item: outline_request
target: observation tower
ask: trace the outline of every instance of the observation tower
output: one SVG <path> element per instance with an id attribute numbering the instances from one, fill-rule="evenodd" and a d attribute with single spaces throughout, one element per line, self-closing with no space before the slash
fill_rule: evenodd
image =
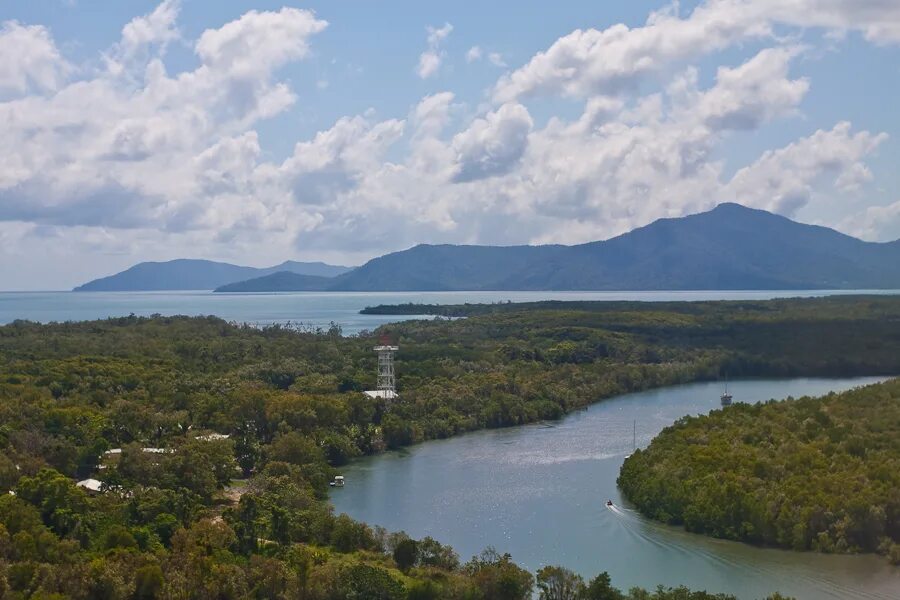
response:
<path id="1" fill-rule="evenodd" d="M 394 353 L 398 351 L 399 347 L 391 344 L 387 336 L 382 336 L 379 345 L 372 348 L 377 354 L 377 381 L 376 390 L 364 391 L 365 395 L 371 398 L 376 398 L 385 399 L 389 405 L 391 401 L 398 398 L 396 390 L 396 382 L 394 364 Z"/>

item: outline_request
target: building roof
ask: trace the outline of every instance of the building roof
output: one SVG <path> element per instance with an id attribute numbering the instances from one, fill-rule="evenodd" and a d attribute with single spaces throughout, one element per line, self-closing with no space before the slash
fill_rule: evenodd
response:
<path id="1" fill-rule="evenodd" d="M 80 487 L 92 492 L 100 492 L 103 485 L 101 481 L 94 479 L 90 478 L 77 482 L 76 487 Z"/>
<path id="2" fill-rule="evenodd" d="M 197 439 L 204 441 L 213 441 L 220 440 L 229 439 L 230 435 L 229 434 L 211 433 L 208 434 L 197 436 Z"/>
<path id="3" fill-rule="evenodd" d="M 147 453 L 162 454 L 166 454 L 173 453 L 175 449 L 167 448 L 163 448 L 145 447 L 141 448 L 142 452 Z M 105 455 L 117 455 L 122 453 L 122 448 L 114 448 L 104 452 Z"/>
<path id="4" fill-rule="evenodd" d="M 375 399 L 395 399 L 399 397 L 399 396 L 395 391 L 391 390 L 371 390 L 363 392 L 366 396 Z"/>

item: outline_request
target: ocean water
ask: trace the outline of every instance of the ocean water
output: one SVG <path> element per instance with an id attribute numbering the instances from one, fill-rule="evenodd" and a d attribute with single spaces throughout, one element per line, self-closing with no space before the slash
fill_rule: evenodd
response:
<path id="1" fill-rule="evenodd" d="M 359 311 L 367 306 L 382 304 L 415 303 L 438 304 L 511 302 L 526 302 L 544 300 L 637 300 L 641 301 L 738 300 L 820 296 L 836 294 L 900 294 L 899 290 L 853 291 L 796 290 L 792 291 L 667 291 L 633 292 L 321 292 L 221 294 L 204 291 L 156 292 L 0 292 L 0 325 L 19 319 L 41 322 L 90 320 L 129 315 L 147 316 L 156 313 L 164 315 L 215 315 L 230 321 L 260 325 L 279 323 L 297 323 L 326 328 L 333 322 L 341 326 L 345 334 L 353 334 L 388 323 L 411 318 L 407 316 L 360 315 Z"/>

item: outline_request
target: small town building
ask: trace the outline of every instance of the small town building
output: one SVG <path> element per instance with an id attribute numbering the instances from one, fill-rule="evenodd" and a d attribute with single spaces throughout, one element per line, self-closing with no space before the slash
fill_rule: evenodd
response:
<path id="1" fill-rule="evenodd" d="M 79 481 L 78 481 L 75 486 L 81 488 L 91 493 L 99 493 L 102 491 L 102 487 L 103 483 L 96 479 L 91 478 Z"/>

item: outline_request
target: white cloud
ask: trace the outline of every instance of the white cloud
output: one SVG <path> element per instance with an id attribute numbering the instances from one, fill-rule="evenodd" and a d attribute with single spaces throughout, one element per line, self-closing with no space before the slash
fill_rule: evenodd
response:
<path id="1" fill-rule="evenodd" d="M 502 54 L 495 52 L 491 52 L 488 56 L 488 60 L 495 66 L 502 68 L 506 68 L 508 65 L 504 60 Z"/>
<path id="2" fill-rule="evenodd" d="M 452 147 L 456 154 L 456 166 L 453 182 L 466 182 L 507 173 L 514 168 L 524 154 L 533 122 L 526 108 L 520 104 L 512 103 L 501 106 L 497 111 L 489 113 L 483 118 L 476 119 L 467 129 L 453 137 Z"/>
<path id="3" fill-rule="evenodd" d="M 846 219 L 840 225 L 840 229 L 860 238 L 875 241 L 896 241 L 900 232 L 900 200 L 897 201 L 886 205 L 872 206 L 868 207 Z"/>
<path id="4" fill-rule="evenodd" d="M 320 32 L 327 26 L 327 22 L 317 19 L 311 11 L 283 7 L 279 12 L 264 12 L 252 11 L 218 29 L 208 29 L 201 36 L 196 45 L 197 54 L 209 68 L 226 70 L 232 73 L 248 74 L 260 69 L 269 72 L 290 61 L 305 57 L 309 50 L 308 37 Z"/>
<path id="5" fill-rule="evenodd" d="M 776 24 L 842 31 L 861 31 L 868 40 L 880 43 L 900 43 L 900 3 L 889 0 L 709 0 L 698 5 L 689 16 L 681 19 L 673 9 L 652 13 L 643 27 L 630 28 L 620 23 L 603 30 L 577 30 L 555 41 L 546 51 L 538 53 L 525 65 L 500 80 L 494 88 L 494 100 L 499 103 L 534 94 L 560 94 L 572 97 L 586 97 L 596 93 L 609 94 L 632 90 L 644 79 L 675 64 L 738 44 L 744 40 L 771 38 Z"/>
<path id="6" fill-rule="evenodd" d="M 881 44 L 893 44 L 900 43 L 900 3 L 890 0 L 765 0 L 759 7 L 776 21 L 803 27 L 820 27 L 840 32 L 847 31 L 860 31 L 867 40 Z"/>
<path id="7" fill-rule="evenodd" d="M 450 90 L 426 96 L 411 106 L 405 118 L 376 118 L 374 111 L 338 118 L 331 126 L 297 143 L 287 159 L 273 161 L 256 130 L 260 122 L 302 103 L 293 87 L 279 77 L 281 67 L 310 56 L 312 39 L 327 26 L 311 12 L 287 8 L 274 12 L 252 11 L 217 29 L 206 30 L 194 44 L 197 68 L 170 74 L 164 47 L 182 38 L 176 22 L 178 2 L 167 2 L 125 26 L 121 39 L 104 54 L 111 69 L 78 73 L 62 58 L 47 29 L 6 23 L 0 36 L 0 53 L 18 58 L 0 65 L 0 121 L 0 251 L 18 255 L 50 246 L 84 254 L 162 259 L 188 255 L 264 263 L 299 255 L 351 262 L 420 242 L 507 243 L 579 242 L 605 238 L 665 216 L 680 216 L 729 199 L 787 214 L 859 197 L 874 176 L 868 163 L 886 136 L 840 123 L 810 124 L 809 134 L 739 166 L 732 177 L 723 160 L 736 130 L 753 131 L 799 114 L 812 82 L 798 73 L 806 47 L 782 47 L 770 34 L 774 23 L 853 30 L 882 44 L 890 40 L 892 7 L 884 8 L 881 29 L 873 30 L 875 1 L 864 0 L 855 13 L 850 3 L 831 0 L 833 18 L 803 21 L 791 11 L 814 1 L 723 0 L 704 3 L 683 19 L 671 11 L 654 14 L 644 27 L 580 31 L 565 36 L 496 83 L 491 106 L 469 107 Z M 752 38 L 776 45 L 709 72 L 682 64 Z M 583 105 L 574 117 L 531 116 L 526 98 L 535 93 L 574 98 Z M 443 44 L 453 27 L 429 29 L 423 76 L 434 76 L 444 58 Z M 875 238 L 894 213 L 885 207 L 847 225 Z M 477 47 L 478 58 L 501 64 L 504 58 Z M 12 41 L 33 52 L 10 54 L 2 50 Z M 651 75 L 659 81 L 647 93 L 640 83 Z"/>
<path id="8" fill-rule="evenodd" d="M 451 105 L 455 97 L 452 92 L 443 92 L 424 97 L 414 108 L 411 118 L 417 129 L 417 135 L 436 136 L 443 130 L 449 119 Z"/>
<path id="9" fill-rule="evenodd" d="M 441 64 L 442 58 L 437 52 L 431 51 L 431 50 L 421 53 L 416 71 L 420 78 L 425 79 L 430 77 L 436 74 Z"/>
<path id="10" fill-rule="evenodd" d="M 688 18 L 680 18 L 669 12 L 653 13 L 644 27 L 630 28 L 620 23 L 601 31 L 593 29 L 575 31 L 557 40 L 546 51 L 538 53 L 524 66 L 500 79 L 494 90 L 495 101 L 502 102 L 537 93 L 560 94 L 573 97 L 585 97 L 597 93 L 615 93 L 634 88 L 641 79 L 671 64 L 723 48 L 747 38 L 767 36 L 771 31 L 769 24 L 755 16 L 756 11 L 743 3 L 722 1 L 698 6 Z"/>
<path id="11" fill-rule="evenodd" d="M 743 64 L 734 68 L 723 66 L 718 68 L 715 88 L 703 94 L 692 93 L 691 89 L 696 83 L 696 69 L 689 69 L 687 77 L 694 82 L 676 79 L 670 89 L 670 93 L 686 95 L 682 100 L 686 110 L 694 112 L 704 124 L 715 130 L 752 130 L 773 119 L 786 116 L 794 112 L 808 91 L 810 84 L 808 79 L 802 78 L 792 80 L 788 78 L 789 62 L 801 51 L 796 48 L 768 48 L 761 51 Z"/>
<path id="12" fill-rule="evenodd" d="M 438 28 L 429 26 L 426 29 L 428 33 L 428 45 L 431 47 L 436 47 L 445 39 L 446 39 L 453 30 L 453 26 L 449 23 L 445 23 L 442 27 Z"/>
<path id="13" fill-rule="evenodd" d="M 480 60 L 482 58 L 483 52 L 481 48 L 477 45 L 471 47 L 467 52 L 465 57 L 467 62 L 470 63 Z"/>
<path id="14" fill-rule="evenodd" d="M 420 78 L 425 79 L 435 75 L 439 69 L 444 58 L 445 54 L 440 48 L 443 42 L 453 30 L 453 26 L 446 22 L 443 27 L 437 28 L 430 26 L 426 28 L 428 35 L 427 42 L 429 47 L 420 56 L 416 71 Z"/>
<path id="15" fill-rule="evenodd" d="M 123 28 L 120 41 L 116 48 L 117 62 L 130 60 L 150 46 L 155 45 L 165 46 L 179 37 L 176 21 L 180 8 L 180 2 L 176 0 L 165 0 L 150 14 L 135 18 Z"/>
<path id="16" fill-rule="evenodd" d="M 30 92 L 44 93 L 56 90 L 73 70 L 72 66 L 62 58 L 48 30 L 42 26 L 27 26 L 14 21 L 5 21 L 0 28 L 0 77 L 0 100 L 4 97 L 25 95 Z"/>
<path id="17" fill-rule="evenodd" d="M 231 137 L 247 146 L 257 138 L 249 129 L 255 122 L 279 113 L 295 101 L 288 85 L 273 80 L 274 72 L 287 61 L 301 59 L 308 51 L 307 39 L 327 25 L 307 11 L 283 9 L 277 13 L 251 12 L 217 30 L 206 30 L 195 47 L 202 64 L 194 70 L 169 77 L 160 58 L 147 54 L 142 69 L 114 69 L 65 85 L 48 97 L 32 96 L 0 104 L 0 119 L 10 125 L 0 140 L 0 219 L 29 219 L 38 223 L 74 226 L 139 227 L 151 226 L 164 230 L 186 230 L 211 222 L 209 212 L 225 210 L 237 224 L 242 210 L 255 210 L 252 204 L 214 195 L 238 175 L 234 162 L 217 172 L 207 165 L 212 156 L 222 157 Z M 124 28 L 123 37 L 108 55 L 122 55 L 122 49 L 172 38 L 166 32 L 174 31 L 173 13 L 178 5 L 166 1 L 148 17 L 137 18 Z M 240 154 L 244 160 L 255 160 L 258 151 Z"/>
<path id="18" fill-rule="evenodd" d="M 830 130 L 820 130 L 781 149 L 766 152 L 754 163 L 738 171 L 725 190 L 730 198 L 742 203 L 787 215 L 791 215 L 810 201 L 816 184 L 823 178 L 830 177 L 829 186 L 847 191 L 851 190 L 868 178 L 868 170 L 862 162 L 864 158 L 876 150 L 887 138 L 886 134 L 872 134 L 866 131 L 852 134 L 850 123 L 842 122 Z"/>

